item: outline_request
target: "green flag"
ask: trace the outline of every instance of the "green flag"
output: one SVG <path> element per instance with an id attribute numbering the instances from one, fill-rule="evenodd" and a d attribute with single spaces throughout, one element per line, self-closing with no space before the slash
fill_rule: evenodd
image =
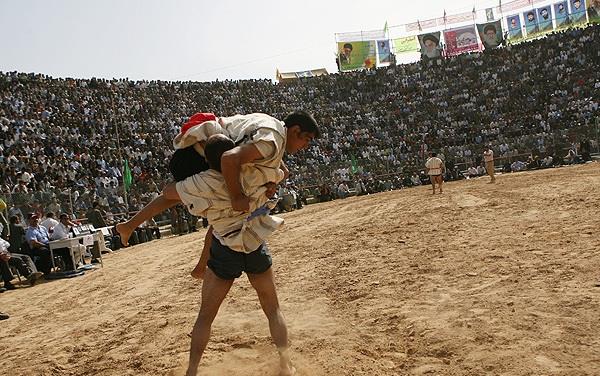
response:
<path id="1" fill-rule="evenodd" d="M 351 172 L 354 174 L 358 172 L 358 164 L 356 159 L 353 155 L 352 157 L 351 164 Z"/>
<path id="2" fill-rule="evenodd" d="M 123 184 L 126 191 L 128 191 L 131 186 L 133 182 L 133 180 L 130 168 L 128 162 L 128 160 L 125 160 L 124 163 L 123 180 Z"/>

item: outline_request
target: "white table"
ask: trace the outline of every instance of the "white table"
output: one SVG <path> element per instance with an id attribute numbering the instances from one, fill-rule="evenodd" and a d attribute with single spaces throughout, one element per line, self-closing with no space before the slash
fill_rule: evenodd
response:
<path id="1" fill-rule="evenodd" d="M 49 242 L 49 248 L 51 255 L 51 259 L 53 268 L 55 268 L 54 256 L 53 251 L 56 249 L 65 248 L 69 249 L 70 254 L 73 262 L 73 266 L 76 268 L 78 262 L 75 258 L 73 248 L 79 248 L 80 241 L 83 241 L 84 236 L 80 236 L 78 237 L 61 239 L 57 240 L 53 240 Z"/>

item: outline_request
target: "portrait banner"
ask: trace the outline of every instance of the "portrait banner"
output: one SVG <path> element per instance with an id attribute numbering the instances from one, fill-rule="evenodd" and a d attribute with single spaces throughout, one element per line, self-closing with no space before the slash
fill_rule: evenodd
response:
<path id="1" fill-rule="evenodd" d="M 420 46 L 420 50 L 422 58 L 428 58 L 432 59 L 434 58 L 438 58 L 442 56 L 442 51 L 440 45 L 440 40 L 441 32 L 432 32 L 434 33 L 429 33 L 418 35 L 418 39 Z"/>
<path id="2" fill-rule="evenodd" d="M 539 32 L 548 32 L 553 30 L 553 25 L 551 12 L 551 8 L 548 4 L 548 6 L 541 7 L 536 9 L 537 17 L 538 28 Z"/>
<path id="3" fill-rule="evenodd" d="M 461 53 L 480 50 L 476 31 L 475 30 L 475 26 L 468 26 L 466 27 L 449 30 L 444 32 L 444 38 L 446 46 L 446 51 L 449 56 L 457 55 Z"/>
<path id="4" fill-rule="evenodd" d="M 589 4 L 587 9 L 588 17 L 590 23 L 600 23 L 600 0 L 588 0 Z"/>
<path id="5" fill-rule="evenodd" d="M 498 21 L 481 24 L 477 24 L 477 28 L 479 35 L 481 41 L 485 49 L 492 49 L 496 48 L 502 44 L 503 38 L 503 33 L 500 19 Z"/>
<path id="6" fill-rule="evenodd" d="M 376 65 L 375 46 L 375 41 L 356 41 L 352 42 L 338 42 L 338 54 L 340 69 L 342 71 L 347 71 L 365 68 L 372 68 Z"/>
<path id="7" fill-rule="evenodd" d="M 489 22 L 494 20 L 494 15 L 493 8 L 489 8 L 485 9 L 486 16 L 486 20 Z"/>
<path id="8" fill-rule="evenodd" d="M 394 50 L 396 54 L 409 52 L 413 52 L 418 51 L 417 37 L 413 36 L 408 37 L 393 39 L 394 46 Z"/>
<path id="9" fill-rule="evenodd" d="M 556 28 L 558 29 L 567 27 L 570 23 L 568 12 L 568 7 L 566 0 L 561 2 L 553 4 L 555 23 L 556 21 Z"/>
<path id="10" fill-rule="evenodd" d="M 521 24 L 520 16 L 517 14 L 518 15 L 513 15 L 506 17 L 507 21 L 509 37 L 509 40 L 514 41 L 515 41 L 519 40 L 523 38 L 523 32 Z"/>
<path id="11" fill-rule="evenodd" d="M 586 11 L 586 4 L 585 0 L 570 0 L 570 19 L 572 24 L 579 24 L 587 22 Z"/>
<path id="12" fill-rule="evenodd" d="M 523 12 L 524 24 L 526 32 L 528 37 L 531 36 L 535 36 L 539 31 L 537 21 L 537 13 L 534 9 L 529 11 Z"/>
<path id="13" fill-rule="evenodd" d="M 390 41 L 388 40 L 378 40 L 377 43 L 377 52 L 378 60 L 379 64 L 387 65 L 387 64 L 391 63 L 391 56 Z"/>

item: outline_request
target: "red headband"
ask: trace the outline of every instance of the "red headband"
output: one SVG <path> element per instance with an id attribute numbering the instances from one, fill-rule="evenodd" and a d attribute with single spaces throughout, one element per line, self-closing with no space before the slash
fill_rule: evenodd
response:
<path id="1" fill-rule="evenodd" d="M 181 129 L 181 134 L 185 134 L 191 127 L 201 124 L 207 121 L 212 121 L 216 120 L 216 116 L 212 113 L 197 113 L 190 117 L 190 119 L 185 123 L 184 123 Z"/>

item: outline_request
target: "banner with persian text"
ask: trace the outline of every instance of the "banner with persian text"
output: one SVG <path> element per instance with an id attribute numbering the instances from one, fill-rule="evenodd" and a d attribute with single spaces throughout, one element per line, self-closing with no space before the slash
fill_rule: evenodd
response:
<path id="1" fill-rule="evenodd" d="M 444 38 L 446 46 L 446 53 L 451 56 L 466 52 L 479 50 L 479 45 L 475 26 L 469 26 L 450 30 L 444 32 Z"/>
<path id="2" fill-rule="evenodd" d="M 394 39 L 393 44 L 394 42 L 394 50 L 396 54 L 409 52 L 413 52 L 418 51 L 417 37 L 413 36 L 407 37 Z"/>

